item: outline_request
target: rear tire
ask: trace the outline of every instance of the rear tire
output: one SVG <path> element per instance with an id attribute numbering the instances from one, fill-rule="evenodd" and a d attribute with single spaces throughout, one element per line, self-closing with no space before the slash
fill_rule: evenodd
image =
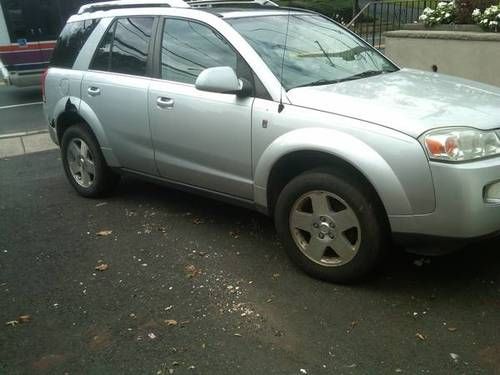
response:
<path id="1" fill-rule="evenodd" d="M 308 274 L 316 278 L 339 283 L 348 283 L 361 280 L 377 267 L 385 257 L 388 249 L 388 226 L 385 214 L 372 190 L 348 174 L 325 168 L 304 172 L 289 182 L 279 195 L 275 210 L 275 224 L 287 252 L 292 261 Z"/>
<path id="2" fill-rule="evenodd" d="M 120 179 L 120 176 L 112 171 L 108 166 L 103 156 L 96 138 L 84 125 L 81 124 L 72 125 L 64 132 L 61 143 L 61 152 L 64 169 L 68 180 L 77 192 L 84 197 L 95 198 L 104 196 L 110 193 L 116 186 Z"/>

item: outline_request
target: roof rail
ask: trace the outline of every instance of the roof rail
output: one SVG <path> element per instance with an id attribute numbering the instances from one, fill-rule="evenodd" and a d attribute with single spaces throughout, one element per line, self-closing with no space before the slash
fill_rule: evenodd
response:
<path id="1" fill-rule="evenodd" d="M 239 7 L 278 7 L 278 4 L 270 0 L 183 0 L 190 6 L 194 8 L 224 7 L 230 7 L 234 6 Z"/>
<path id="2" fill-rule="evenodd" d="M 182 0 L 117 0 L 113 1 L 110 1 L 94 3 L 84 5 L 79 9 L 78 14 L 83 14 L 83 13 L 99 11 L 114 9 L 131 8 L 146 7 L 167 7 L 188 8 L 189 6 Z"/>

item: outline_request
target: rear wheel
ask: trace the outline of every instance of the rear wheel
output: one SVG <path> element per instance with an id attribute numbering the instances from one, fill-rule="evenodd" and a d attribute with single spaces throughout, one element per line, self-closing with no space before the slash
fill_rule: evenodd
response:
<path id="1" fill-rule="evenodd" d="M 365 276 L 379 264 L 386 252 L 387 246 L 387 227 L 384 214 L 378 206 L 378 202 L 372 191 L 347 174 L 327 169 L 318 169 L 301 174 L 285 186 L 278 199 L 275 212 L 275 223 L 290 258 L 307 273 L 318 278 L 336 282 L 352 282 Z"/>
<path id="2" fill-rule="evenodd" d="M 99 197 L 108 194 L 115 187 L 121 177 L 113 172 L 107 165 L 101 151 L 95 136 L 83 125 L 71 125 L 64 133 L 62 138 L 61 147 L 62 158 L 64 169 L 68 179 L 77 192 L 81 195 L 87 197 Z"/>

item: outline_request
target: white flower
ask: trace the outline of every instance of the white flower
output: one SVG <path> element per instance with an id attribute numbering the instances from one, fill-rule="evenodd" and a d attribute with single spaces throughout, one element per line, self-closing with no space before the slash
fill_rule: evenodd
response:
<path id="1" fill-rule="evenodd" d="M 423 14 L 419 17 L 420 22 L 421 21 L 425 21 L 428 17 L 427 15 Z"/>
<path id="2" fill-rule="evenodd" d="M 445 19 L 451 17 L 451 14 L 447 12 L 448 13 L 445 13 L 444 17 Z"/>
<path id="3" fill-rule="evenodd" d="M 479 22 L 482 24 L 487 24 L 490 22 L 486 19 L 483 19 Z"/>
<path id="4" fill-rule="evenodd" d="M 423 10 L 423 14 L 426 15 L 430 14 L 434 12 L 433 9 L 432 9 L 428 7 L 427 7 Z"/>
<path id="5" fill-rule="evenodd" d="M 477 8 L 472 12 L 472 16 L 475 17 L 477 17 L 481 15 L 481 10 Z"/>
<path id="6" fill-rule="evenodd" d="M 495 26 L 499 25 L 498 24 L 498 22 L 496 21 L 490 21 L 489 23 L 490 27 Z"/>
<path id="7" fill-rule="evenodd" d="M 438 8 L 442 8 L 447 6 L 449 4 L 446 2 L 439 2 L 437 5 Z"/>

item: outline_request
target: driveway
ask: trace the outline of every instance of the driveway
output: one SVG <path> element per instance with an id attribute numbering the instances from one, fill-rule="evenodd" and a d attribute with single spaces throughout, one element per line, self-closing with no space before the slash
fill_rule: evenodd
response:
<path id="1" fill-rule="evenodd" d="M 113 196 L 102 200 L 84 199 L 75 194 L 65 179 L 57 149 L 0 159 L 0 374 L 362 374 L 419 373 L 442 374 L 500 374 L 500 240 L 482 242 L 453 255 L 436 258 L 422 258 L 395 252 L 383 270 L 371 280 L 357 286 L 342 286 L 321 282 L 307 277 L 289 262 L 277 238 L 271 220 L 254 212 L 132 179 L 125 179 Z M 12 126 L 1 116 L 0 127 Z"/>

